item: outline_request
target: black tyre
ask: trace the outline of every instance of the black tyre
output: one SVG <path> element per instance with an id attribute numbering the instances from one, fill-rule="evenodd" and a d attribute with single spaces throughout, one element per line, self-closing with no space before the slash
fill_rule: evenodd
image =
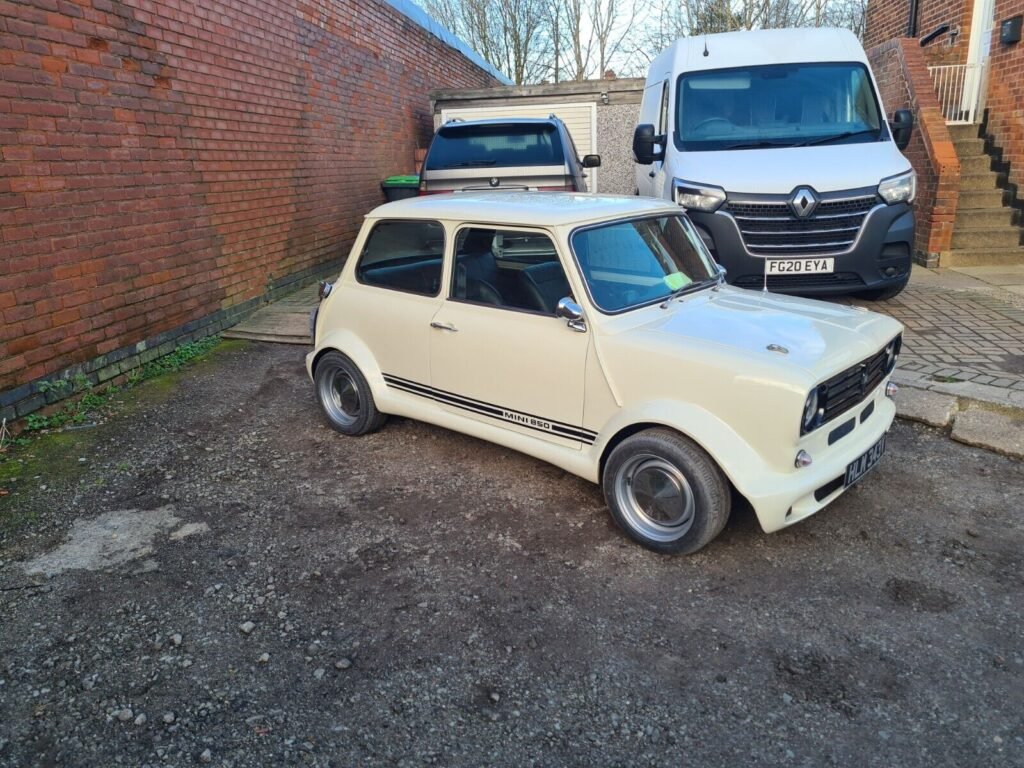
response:
<path id="1" fill-rule="evenodd" d="M 893 298 L 902 292 L 906 287 L 909 281 L 909 279 L 885 288 L 864 291 L 857 294 L 860 297 L 872 301 L 883 301 Z"/>
<path id="2" fill-rule="evenodd" d="M 683 435 L 665 428 L 644 430 L 626 439 L 612 451 L 603 470 L 602 487 L 611 515 L 630 537 L 649 549 L 663 553 L 694 553 L 708 544 L 721 532 L 730 514 L 731 498 L 729 484 L 718 466 L 704 450 Z"/>
<path id="3" fill-rule="evenodd" d="M 346 356 L 338 352 L 328 352 L 317 362 L 314 372 L 317 396 L 330 427 L 344 434 L 354 436 L 362 435 L 377 430 L 386 420 L 386 415 L 378 411 L 368 384 L 358 367 Z"/>

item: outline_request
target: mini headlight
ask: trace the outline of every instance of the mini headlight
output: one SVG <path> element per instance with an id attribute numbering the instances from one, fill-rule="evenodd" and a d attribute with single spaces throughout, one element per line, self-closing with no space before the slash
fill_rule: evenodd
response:
<path id="1" fill-rule="evenodd" d="M 885 348 L 885 369 L 886 373 L 891 372 L 895 367 L 900 349 L 901 345 L 901 338 L 898 336 L 889 343 Z"/>
<path id="2" fill-rule="evenodd" d="M 916 194 L 916 173 L 912 169 L 908 172 L 884 179 L 880 183 L 878 187 L 878 194 L 889 204 L 900 202 L 912 202 Z"/>
<path id="3" fill-rule="evenodd" d="M 817 419 L 818 401 L 818 391 L 816 387 L 810 393 L 807 398 L 803 411 L 801 423 L 801 434 L 811 431 Z"/>
<path id="4" fill-rule="evenodd" d="M 684 208 L 705 212 L 712 212 L 718 209 L 726 200 L 726 192 L 720 187 L 675 179 L 674 184 L 675 201 Z"/>

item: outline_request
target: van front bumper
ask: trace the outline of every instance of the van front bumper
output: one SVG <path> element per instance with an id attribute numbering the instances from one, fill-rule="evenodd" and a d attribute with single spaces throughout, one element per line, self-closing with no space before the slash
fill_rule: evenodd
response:
<path id="1" fill-rule="evenodd" d="M 887 376 L 871 396 L 846 413 L 801 439 L 799 446 L 811 455 L 813 463 L 809 466 L 763 478 L 757 487 L 744 489 L 745 495 L 753 507 L 763 530 L 768 533 L 776 531 L 801 521 L 821 510 L 840 496 L 847 488 L 844 484 L 847 467 L 863 455 L 887 433 L 893 422 L 896 410 L 893 400 L 885 395 L 886 386 L 891 377 Z M 854 422 L 851 430 L 828 446 L 829 438 L 850 421 Z M 860 482 L 871 483 L 870 472 Z"/>
<path id="2" fill-rule="evenodd" d="M 837 253 L 779 253 L 778 258 L 834 258 L 834 271 L 828 274 L 770 276 L 767 285 L 774 292 L 807 295 L 837 295 L 879 290 L 905 284 L 910 275 L 914 238 L 914 218 L 911 206 L 905 202 L 888 205 L 880 202 L 865 216 L 855 243 L 848 251 Z M 727 281 L 738 287 L 760 289 L 764 284 L 765 256 L 751 254 L 745 245 L 737 220 L 729 213 L 721 210 L 713 213 L 686 211 L 717 261 L 728 270 Z"/>

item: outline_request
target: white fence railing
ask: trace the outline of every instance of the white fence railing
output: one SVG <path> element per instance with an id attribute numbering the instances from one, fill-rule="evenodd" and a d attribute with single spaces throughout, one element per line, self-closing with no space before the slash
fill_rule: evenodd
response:
<path id="1" fill-rule="evenodd" d="M 960 64 L 935 66 L 929 67 L 929 72 L 932 77 L 944 117 L 948 124 L 974 124 L 978 111 L 984 76 L 984 64 Z"/>

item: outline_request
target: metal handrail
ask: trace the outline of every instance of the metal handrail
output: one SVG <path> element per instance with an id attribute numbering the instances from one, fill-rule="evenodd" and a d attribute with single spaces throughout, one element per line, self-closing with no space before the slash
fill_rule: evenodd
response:
<path id="1" fill-rule="evenodd" d="M 940 104 L 941 110 L 947 124 L 973 124 L 977 115 L 984 76 L 984 64 L 931 65 L 928 69 L 933 81 Z"/>

